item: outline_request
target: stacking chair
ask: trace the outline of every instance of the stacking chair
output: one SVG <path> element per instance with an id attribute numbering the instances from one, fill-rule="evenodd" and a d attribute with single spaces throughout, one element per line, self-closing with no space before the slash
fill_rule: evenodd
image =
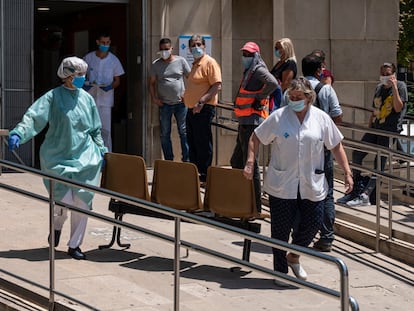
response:
<path id="1" fill-rule="evenodd" d="M 193 212 L 202 210 L 199 176 L 197 168 L 193 163 L 185 162 L 175 162 L 167 160 L 159 160 L 154 161 L 154 170 L 152 186 L 151 199 L 152 201 L 172 208 L 189 212 Z"/>
<path id="2" fill-rule="evenodd" d="M 110 190 L 134 197 L 149 201 L 150 197 L 148 190 L 148 185 L 145 161 L 141 156 L 131 155 L 116 153 L 104 153 L 105 164 L 101 181 L 101 187 Z M 138 211 L 143 209 L 111 198 L 109 205 L 109 210 L 115 213 L 115 219 L 122 220 L 124 214 L 128 213 L 139 214 Z M 99 249 L 108 248 L 112 246 L 116 240 L 119 246 L 129 248 L 131 244 L 122 244 L 120 241 L 121 228 L 115 225 L 113 229 L 112 240 L 108 245 L 103 245 L 99 246 Z"/>
<path id="3" fill-rule="evenodd" d="M 238 218 L 242 220 L 248 220 L 259 216 L 256 207 L 253 180 L 247 180 L 243 175 L 243 170 L 239 169 L 231 169 L 212 166 L 208 168 L 206 188 L 204 202 L 204 209 L 212 212 L 219 216 L 231 218 Z"/>
<path id="4" fill-rule="evenodd" d="M 204 209 L 213 212 L 218 221 L 242 228 L 256 233 L 260 233 L 261 227 L 260 223 L 253 222 L 251 221 L 261 216 L 257 211 L 255 201 L 255 195 L 253 181 L 246 179 L 243 175 L 243 170 L 239 169 L 231 169 L 212 166 L 208 168 L 207 179 L 204 201 Z M 244 243 L 242 259 L 248 261 L 250 256 L 251 240 L 245 238 Z"/>

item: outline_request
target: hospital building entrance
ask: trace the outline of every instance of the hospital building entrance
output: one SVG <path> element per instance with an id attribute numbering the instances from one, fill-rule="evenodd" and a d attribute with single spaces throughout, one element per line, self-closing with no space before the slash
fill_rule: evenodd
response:
<path id="1" fill-rule="evenodd" d="M 62 84 L 56 73 L 62 59 L 69 56 L 84 57 L 88 52 L 96 50 L 96 36 L 103 31 L 111 34 L 111 52 L 118 57 L 126 73 L 121 78 L 121 84 L 115 91 L 115 102 L 112 111 L 112 130 L 113 152 L 142 153 L 142 133 L 140 128 L 142 120 L 138 113 L 131 114 L 131 110 L 138 111 L 139 105 L 135 99 L 140 93 L 141 85 L 133 85 L 132 80 L 139 78 L 140 71 L 128 62 L 128 55 L 137 54 L 142 46 L 132 43 L 131 37 L 139 38 L 141 25 L 141 10 L 140 1 L 119 0 L 99 1 L 13 0 L 15 1 L 0 0 L 1 6 L 1 57 L 0 61 L 1 105 L 1 128 L 12 129 L 21 119 L 26 110 L 33 102 L 47 91 Z M 26 165 L 39 167 L 38 152 L 46 129 L 31 141 L 18 148 L 18 155 Z M 16 161 L 16 157 L 11 154 L 3 143 L 2 148 L 7 160 Z M 134 133 L 135 139 L 129 138 L 127 132 Z M 136 88 L 132 94 L 127 94 L 130 88 Z"/>

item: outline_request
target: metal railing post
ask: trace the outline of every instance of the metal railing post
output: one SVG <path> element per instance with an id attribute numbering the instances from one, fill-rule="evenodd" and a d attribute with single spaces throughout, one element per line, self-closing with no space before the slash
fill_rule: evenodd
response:
<path id="1" fill-rule="evenodd" d="M 54 309 L 55 295 L 54 290 L 55 292 L 55 251 L 54 244 L 55 246 L 54 221 L 54 209 L 55 205 L 54 196 L 54 181 L 49 179 L 49 189 L 50 187 L 49 194 L 49 272 L 49 311 L 53 311 Z"/>
<path id="2" fill-rule="evenodd" d="M 407 137 L 411 137 L 411 121 L 409 120 L 407 120 Z M 407 139 L 407 153 L 410 154 L 411 154 L 411 140 L 409 139 Z"/>
<path id="3" fill-rule="evenodd" d="M 180 229 L 181 221 L 179 217 L 175 217 L 175 227 L 174 248 L 174 311 L 178 311 L 179 310 L 179 306 L 180 300 L 179 302 L 180 286 L 180 245 L 181 247 Z"/>
<path id="4" fill-rule="evenodd" d="M 341 310 L 344 311 L 348 311 L 349 309 L 349 278 L 347 266 L 345 264 L 341 259 L 337 259 L 336 264 L 337 264 L 340 271 L 340 290 Z"/>
<path id="5" fill-rule="evenodd" d="M 389 179 L 388 182 L 388 239 L 392 239 L 392 220 L 393 218 L 392 214 L 393 208 L 393 199 L 392 190 L 393 183 L 392 179 Z M 389 174 L 393 175 L 393 155 L 392 146 L 393 138 L 389 136 L 389 160 L 388 158 L 389 164 Z"/>
<path id="6" fill-rule="evenodd" d="M 380 203 L 381 195 L 381 181 L 382 177 L 377 175 L 376 182 L 376 234 L 376 244 L 375 248 L 376 252 L 380 252 L 380 244 L 381 224 L 381 207 Z M 377 152 L 377 167 L 380 167 L 381 163 L 381 152 L 379 149 Z"/>
<path id="7" fill-rule="evenodd" d="M 219 162 L 219 132 L 218 134 L 219 128 L 217 127 L 215 127 L 215 165 L 217 166 Z M 219 116 L 218 118 L 219 111 L 220 107 L 219 109 L 216 105 L 215 114 L 215 122 L 218 123 L 219 121 Z M 221 111 L 220 112 L 221 114 Z"/>

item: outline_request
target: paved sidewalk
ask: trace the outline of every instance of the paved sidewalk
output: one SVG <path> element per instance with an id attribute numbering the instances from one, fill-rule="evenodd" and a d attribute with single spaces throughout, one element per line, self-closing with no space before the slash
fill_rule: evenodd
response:
<path id="1" fill-rule="evenodd" d="M 112 232 L 112 225 L 93 219 L 89 221 L 82 249 L 86 253 L 88 260 L 78 261 L 71 259 L 66 253 L 70 222 L 69 218 L 63 229 L 60 245 L 56 248 L 56 289 L 99 310 L 134 311 L 173 310 L 173 245 L 145 235 L 127 230 L 122 230 L 122 241 L 132 243 L 131 249 L 123 250 L 118 247 L 98 251 L 98 246 L 109 242 Z M 339 300 L 304 289 L 281 289 L 275 286 L 269 276 L 243 268 L 230 272 L 232 265 L 190 250 L 189 257 L 182 260 L 181 267 L 180 310 L 192 310 L 196 311 L 211 310 L 318 310 L 325 311 L 340 310 Z M 49 270 L 47 237 L 48 225 L 48 205 L 0 188 L 0 265 L 1 269 L 46 286 L 49 284 Z M 350 279 L 350 294 L 358 301 L 361 311 L 395 310 L 412 310 L 414 305 L 414 268 L 338 237 L 331 255 L 342 258 L 348 266 Z M 182 239 L 209 247 L 241 258 L 243 241 L 240 237 L 195 224 L 182 223 Z M 302 257 L 302 263 L 311 281 L 339 291 L 339 274 L 337 268 L 329 264 L 319 262 L 309 257 Z M 3 173 L 0 177 L 0 182 L 21 187 L 45 196 L 46 192 L 40 179 L 30 174 L 14 173 Z M 126 215 L 124 220 L 154 230 L 170 234 L 174 233 L 173 222 L 135 215 Z M 251 262 L 272 268 L 271 248 L 253 243 L 251 257 Z M 93 210 L 106 215 L 113 216 L 107 209 L 108 198 L 96 196 Z M 49 293 L 15 279 L 0 271 L 0 277 L 18 283 L 47 297 Z M 262 234 L 269 236 L 270 224 L 262 220 Z M 70 302 L 72 308 L 78 310 L 89 310 L 79 305 Z M 57 297 L 57 301 L 70 305 L 63 297 Z"/>

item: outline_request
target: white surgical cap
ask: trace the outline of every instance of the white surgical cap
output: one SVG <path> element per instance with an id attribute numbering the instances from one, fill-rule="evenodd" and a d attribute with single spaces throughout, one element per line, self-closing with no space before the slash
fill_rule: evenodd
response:
<path id="1" fill-rule="evenodd" d="M 72 75 L 81 73 L 86 74 L 87 68 L 88 66 L 86 62 L 80 58 L 76 57 L 68 57 L 63 60 L 58 69 L 57 74 L 61 79 L 64 79 Z"/>

